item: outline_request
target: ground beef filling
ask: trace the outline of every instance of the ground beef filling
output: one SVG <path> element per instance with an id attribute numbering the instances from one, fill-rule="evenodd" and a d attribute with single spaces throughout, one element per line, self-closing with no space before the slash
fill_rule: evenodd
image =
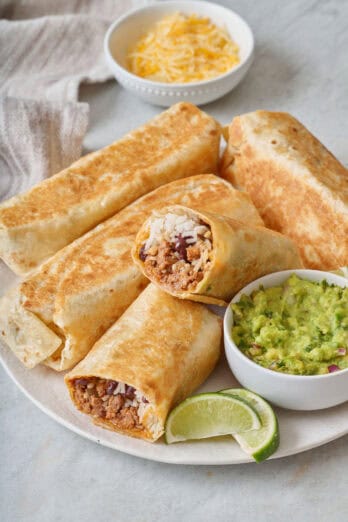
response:
<path id="1" fill-rule="evenodd" d="M 204 234 L 198 234 L 197 241 L 192 242 L 193 237 L 189 235 L 185 236 L 180 233 L 175 236 L 174 241 L 169 241 L 165 239 L 151 246 L 146 251 L 146 243 L 141 249 L 139 255 L 143 262 L 145 270 L 149 277 L 155 279 L 161 283 L 170 287 L 176 290 L 193 290 L 203 278 L 206 271 L 210 265 L 210 255 L 212 247 L 210 230 L 208 227 Z"/>
<path id="2" fill-rule="evenodd" d="M 81 411 L 94 417 L 104 419 L 110 422 L 120 429 L 131 429 L 140 430 L 144 427 L 139 420 L 138 411 L 140 403 L 136 395 L 136 391 L 132 386 L 123 385 L 124 393 L 117 393 L 120 388 L 118 381 L 101 379 L 93 377 L 84 379 L 86 378 L 75 379 L 74 384 L 74 399 L 77 406 Z M 146 403 L 148 401 L 143 397 L 140 402 Z"/>

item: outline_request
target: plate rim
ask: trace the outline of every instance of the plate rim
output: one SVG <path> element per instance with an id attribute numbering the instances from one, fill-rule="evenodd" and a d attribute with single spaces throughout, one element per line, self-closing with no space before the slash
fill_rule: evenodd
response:
<path id="1" fill-rule="evenodd" d="M 117 444 L 111 443 L 101 437 L 101 439 L 86 430 L 80 428 L 73 423 L 58 414 L 45 405 L 22 385 L 7 364 L 3 356 L 0 351 L 0 362 L 5 372 L 23 394 L 40 410 L 59 424 L 80 436 L 97 444 L 125 454 L 144 459 L 149 461 L 167 464 L 182 465 L 206 465 L 210 466 L 219 465 L 257 464 L 251 457 L 241 455 L 239 459 L 226 457 L 224 461 L 208 459 L 210 458 L 200 457 L 199 462 L 197 459 L 183 458 L 179 461 L 173 452 L 173 459 L 164 458 L 160 456 L 158 458 L 153 456 L 147 455 L 141 449 L 117 447 Z M 319 440 L 315 443 L 308 443 L 299 448 L 279 451 L 266 460 L 276 460 L 305 452 L 329 443 L 342 437 L 348 434 L 348 425 L 347 427 L 331 436 L 327 436 Z M 104 430 L 100 427 L 96 427 L 102 434 Z"/>

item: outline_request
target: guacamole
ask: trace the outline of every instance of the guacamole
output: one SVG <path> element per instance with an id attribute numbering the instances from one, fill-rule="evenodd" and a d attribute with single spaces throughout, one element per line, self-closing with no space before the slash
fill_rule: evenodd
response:
<path id="1" fill-rule="evenodd" d="M 280 372 L 301 375 L 318 375 L 348 368 L 348 288 L 328 284 L 325 280 L 319 283 L 301 279 L 294 274 L 281 286 L 265 289 L 261 287 L 249 296 L 243 295 L 238 303 L 231 305 L 234 316 L 234 325 L 232 329 L 232 336 L 235 343 L 245 355 L 263 367 Z"/>

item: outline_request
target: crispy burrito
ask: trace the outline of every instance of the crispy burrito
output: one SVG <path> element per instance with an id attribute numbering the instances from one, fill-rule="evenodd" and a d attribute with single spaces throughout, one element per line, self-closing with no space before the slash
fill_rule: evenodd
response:
<path id="1" fill-rule="evenodd" d="M 183 302 L 163 292 L 154 285 L 150 284 L 120 318 L 94 346 L 90 352 L 65 378 L 72 400 L 79 410 L 91 416 L 95 423 L 111 430 L 153 442 L 163 434 L 166 417 L 173 406 L 185 398 L 206 379 L 213 369 L 219 357 L 221 336 L 221 319 L 202 305 L 188 301 Z"/>
<path id="2" fill-rule="evenodd" d="M 229 128 L 228 144 L 223 158 L 222 175 L 237 187 L 242 188 L 249 193 L 265 222 L 266 226 L 289 236 L 297 244 L 306 267 L 324 270 L 331 270 L 348 264 L 348 171 L 301 123 L 287 113 L 257 111 L 234 118 Z"/>
<path id="3" fill-rule="evenodd" d="M 0 205 L 0 256 L 15 273 L 22 275 L 27 274 L 60 249 L 74 240 L 139 197 L 168 182 L 196 174 L 212 172 L 216 174 L 219 154 L 220 126 L 210 117 L 191 104 L 179 103 L 161 114 L 142 127 L 128 134 L 120 140 L 101 150 L 83 157 L 66 169 L 50 178 L 45 180 L 24 194 L 16 196 Z"/>
<path id="4" fill-rule="evenodd" d="M 263 224 L 248 195 L 234 189 L 231 184 L 213 175 L 205 174 L 171 182 L 144 196 L 60 251 L 40 268 L 37 272 L 19 285 L 0 301 L 0 334 L 19 359 L 29 368 L 43 362 L 57 371 L 71 368 L 87 354 L 91 347 L 136 298 L 149 282 L 132 261 L 131 248 L 135 237 L 140 227 L 153 210 L 174 203 L 181 203 L 194 208 L 208 209 L 256 224 Z"/>
<path id="5" fill-rule="evenodd" d="M 297 248 L 291 240 L 281 234 L 259 226 L 254 226 L 223 216 L 203 211 L 192 210 L 178 205 L 155 211 L 139 230 L 132 251 L 134 261 L 148 278 L 162 289 L 177 297 L 213 304 L 226 305 L 237 291 L 253 280 L 268 273 L 287 269 L 300 268 L 302 264 Z"/>

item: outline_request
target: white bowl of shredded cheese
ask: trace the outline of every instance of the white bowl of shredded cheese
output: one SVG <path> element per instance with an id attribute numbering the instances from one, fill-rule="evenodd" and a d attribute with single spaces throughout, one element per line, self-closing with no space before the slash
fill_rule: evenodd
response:
<path id="1" fill-rule="evenodd" d="M 168 1 L 133 10 L 113 23 L 107 31 L 104 42 L 104 48 L 107 62 L 117 81 L 125 88 L 149 103 L 166 107 L 180 101 L 185 101 L 200 105 L 216 100 L 231 91 L 244 77 L 252 63 L 254 47 L 253 35 L 247 23 L 238 15 L 229 9 L 209 2 L 201 1 Z"/>

